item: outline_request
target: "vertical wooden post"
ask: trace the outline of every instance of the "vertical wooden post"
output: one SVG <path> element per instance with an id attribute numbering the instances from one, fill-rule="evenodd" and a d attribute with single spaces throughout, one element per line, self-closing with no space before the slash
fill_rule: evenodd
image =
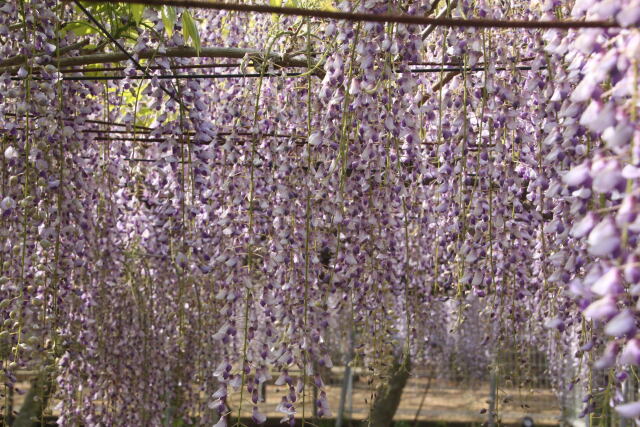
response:
<path id="1" fill-rule="evenodd" d="M 312 411 L 314 419 L 317 421 L 318 413 L 318 408 L 316 403 L 318 400 L 318 388 L 314 385 L 312 386 L 313 402 L 313 411 Z M 314 373 L 317 373 L 318 367 L 316 362 L 315 361 L 313 365 L 314 369 Z"/>
<path id="2" fill-rule="evenodd" d="M 354 348 L 354 331 L 352 330 L 350 335 L 349 346 L 349 350 L 346 359 L 345 368 L 342 385 L 338 413 L 336 419 L 336 427 L 343 427 L 346 402 L 347 398 L 347 394 L 351 388 L 352 377 L 352 373 L 350 364 L 353 358 Z"/>
<path id="3" fill-rule="evenodd" d="M 623 382 L 622 387 L 622 394 L 625 398 L 625 402 L 629 401 L 627 397 L 630 393 L 629 392 L 629 384 L 631 380 L 630 376 Z M 628 423 L 626 418 L 620 417 L 618 417 L 620 427 L 629 427 Z"/>
<path id="4" fill-rule="evenodd" d="M 489 401 L 488 420 L 488 427 L 496 427 L 496 419 L 495 415 L 496 410 L 497 388 L 497 366 L 491 366 L 490 379 Z"/>
<path id="5" fill-rule="evenodd" d="M 632 402 L 636 400 L 636 390 L 637 386 L 635 378 L 635 373 L 633 368 L 628 368 L 627 370 L 628 378 L 623 382 L 622 387 L 622 393 L 626 402 Z M 620 427 L 630 427 L 634 424 L 628 419 L 619 416 L 619 423 Z"/>
<path id="6" fill-rule="evenodd" d="M 344 418 L 347 396 L 351 388 L 352 374 L 351 368 L 349 364 L 350 360 L 345 367 L 342 386 L 340 399 L 339 408 L 336 421 L 336 427 L 343 427 Z"/>

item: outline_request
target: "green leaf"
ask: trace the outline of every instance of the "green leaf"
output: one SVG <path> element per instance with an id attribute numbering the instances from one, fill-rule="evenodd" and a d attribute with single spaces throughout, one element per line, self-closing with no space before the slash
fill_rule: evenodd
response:
<path id="1" fill-rule="evenodd" d="M 129 4 L 130 12 L 134 21 L 138 24 L 141 22 L 142 16 L 146 6 L 141 4 L 131 4 L 130 6 Z"/>
<path id="2" fill-rule="evenodd" d="M 98 29 L 87 23 L 82 21 L 74 21 L 66 24 L 64 27 L 63 31 L 67 32 L 72 31 L 75 35 L 80 36 L 85 36 L 91 34 L 102 34 Z"/>
<path id="3" fill-rule="evenodd" d="M 189 38 L 192 42 L 198 56 L 199 56 L 201 47 L 201 42 L 198 31 L 197 27 L 193 19 L 188 11 L 184 11 L 182 15 L 183 33 L 185 44 Z"/>
<path id="4" fill-rule="evenodd" d="M 269 0 L 269 5 L 275 7 L 281 7 L 282 5 L 282 0 Z M 280 17 L 280 15 L 273 13 L 272 15 L 271 13 L 271 18 L 274 23 L 279 21 Z"/>
<path id="5" fill-rule="evenodd" d="M 161 13 L 163 23 L 168 36 L 171 37 L 173 34 L 173 30 L 175 23 L 177 19 L 177 14 L 174 6 L 164 6 L 162 10 L 162 15 Z"/>
<path id="6" fill-rule="evenodd" d="M 335 8 L 332 1 L 330 0 L 322 0 L 321 3 L 321 9 L 324 10 L 336 11 L 339 10 Z"/>
<path id="7" fill-rule="evenodd" d="M 103 72 L 85 72 L 84 74 L 85 76 L 96 77 L 105 75 L 105 73 Z M 85 66 L 85 69 L 89 69 L 102 68 L 104 64 L 89 64 Z"/>

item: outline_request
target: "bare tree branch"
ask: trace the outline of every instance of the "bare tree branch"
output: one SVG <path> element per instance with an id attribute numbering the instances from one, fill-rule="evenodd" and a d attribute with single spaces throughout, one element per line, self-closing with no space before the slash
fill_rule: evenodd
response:
<path id="1" fill-rule="evenodd" d="M 446 16 L 450 11 L 451 10 L 457 6 L 457 0 L 453 0 L 439 15 L 437 15 L 436 19 L 442 19 L 446 17 Z M 437 26 L 435 25 L 430 25 L 425 28 L 421 35 L 422 39 L 422 40 L 426 40 L 427 37 L 434 31 Z M 436 6 L 435 5 L 431 12 L 433 12 Z M 436 4 L 437 6 L 437 1 Z"/>

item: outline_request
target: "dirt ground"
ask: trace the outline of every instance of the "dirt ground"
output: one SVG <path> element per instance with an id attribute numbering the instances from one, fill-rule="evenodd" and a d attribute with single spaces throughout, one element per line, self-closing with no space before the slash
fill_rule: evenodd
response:
<path id="1" fill-rule="evenodd" d="M 412 378 L 404 389 L 400 405 L 394 419 L 398 421 L 414 421 L 427 387 L 429 388 L 417 418 L 421 421 L 473 422 L 482 423 L 488 419 L 484 410 L 488 410 L 489 386 L 486 382 L 470 386 L 463 386 L 442 381 L 429 381 L 425 378 Z M 498 416 L 504 424 L 518 424 L 525 415 L 533 418 L 537 426 L 546 425 L 558 425 L 560 409 L 555 397 L 550 390 L 542 389 L 519 390 L 515 389 L 499 389 Z M 351 399 L 347 401 L 345 418 L 363 421 L 367 416 L 371 394 L 365 382 L 362 380 L 354 382 Z M 281 418 L 283 414 L 276 412 L 276 407 L 287 389 L 270 384 L 266 390 L 266 401 L 259 404 L 260 410 L 270 418 Z M 341 387 L 337 384 L 325 387 L 333 416 L 338 412 Z M 245 402 L 243 406 L 243 416 L 251 417 L 252 405 L 245 392 Z M 305 408 L 305 415 L 310 418 L 313 414 L 312 399 L 310 395 Z M 19 409 L 22 404 L 23 395 L 14 394 L 13 409 Z M 239 403 L 239 393 L 233 393 L 229 400 L 233 409 L 237 408 Z M 301 402 L 297 402 L 298 416 L 302 415 Z M 28 387 L 28 383 L 21 383 L 22 390 Z M 55 406 L 57 402 L 53 401 L 51 406 Z"/>
<path id="2" fill-rule="evenodd" d="M 487 413 L 483 413 L 483 409 L 488 410 L 489 383 L 481 383 L 474 386 L 462 386 L 441 381 L 432 381 L 417 418 L 421 421 L 473 422 L 482 423 L 487 420 Z M 561 412 L 557 401 L 551 390 L 539 389 L 520 390 L 516 389 L 499 389 L 498 416 L 503 423 L 517 424 L 526 416 L 532 417 L 537 425 L 558 425 Z M 411 421 L 415 419 L 428 382 L 426 378 L 410 379 L 403 392 L 400 406 L 394 418 L 398 421 Z M 356 382 L 352 393 L 351 404 L 347 406 L 347 417 L 361 421 L 367 417 L 371 393 L 363 382 Z M 281 417 L 282 415 L 274 410 L 286 391 L 283 387 L 267 386 L 267 401 L 258 406 L 268 417 Z M 340 385 L 329 385 L 326 390 L 334 417 L 339 407 Z M 235 409 L 238 405 L 239 395 L 231 395 L 230 401 Z M 305 414 L 313 414 L 310 401 L 305 408 Z M 243 404 L 246 408 L 246 415 L 250 416 L 252 406 Z M 301 409 L 298 404 L 300 414 Z"/>

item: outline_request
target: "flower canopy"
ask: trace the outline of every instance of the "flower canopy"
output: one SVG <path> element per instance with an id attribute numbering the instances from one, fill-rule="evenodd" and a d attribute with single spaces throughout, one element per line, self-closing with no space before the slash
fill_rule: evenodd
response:
<path id="1" fill-rule="evenodd" d="M 246 7 L 179 7 L 177 2 L 67 2 L 55 0 L 15 0 L 0 5 L 0 318 L 0 350 L 6 392 L 17 384 L 17 370 L 42 370 L 54 380 L 61 425 L 162 425 L 167 419 L 196 417 L 201 425 L 223 425 L 240 417 L 241 408 L 229 406 L 229 395 L 237 391 L 258 424 L 267 419 L 257 406 L 262 384 L 274 383 L 286 390 L 277 408 L 286 423 L 309 415 L 303 405 L 312 400 L 317 416 L 330 415 L 322 376 L 352 344 L 356 361 L 380 374 L 392 359 L 431 364 L 442 371 L 455 350 L 473 367 L 484 368 L 506 347 L 532 346 L 547 354 L 552 379 L 590 388 L 584 412 L 593 411 L 598 397 L 605 394 L 621 416 L 638 417 L 640 405 L 621 394 L 629 366 L 640 364 L 640 340 L 636 337 L 640 307 L 640 135 L 639 106 L 640 4 L 637 0 L 390 0 L 343 1 L 298 0 L 246 3 Z M 616 374 L 599 396 L 585 368 Z M 578 374 L 568 379 L 566 358 Z"/>

